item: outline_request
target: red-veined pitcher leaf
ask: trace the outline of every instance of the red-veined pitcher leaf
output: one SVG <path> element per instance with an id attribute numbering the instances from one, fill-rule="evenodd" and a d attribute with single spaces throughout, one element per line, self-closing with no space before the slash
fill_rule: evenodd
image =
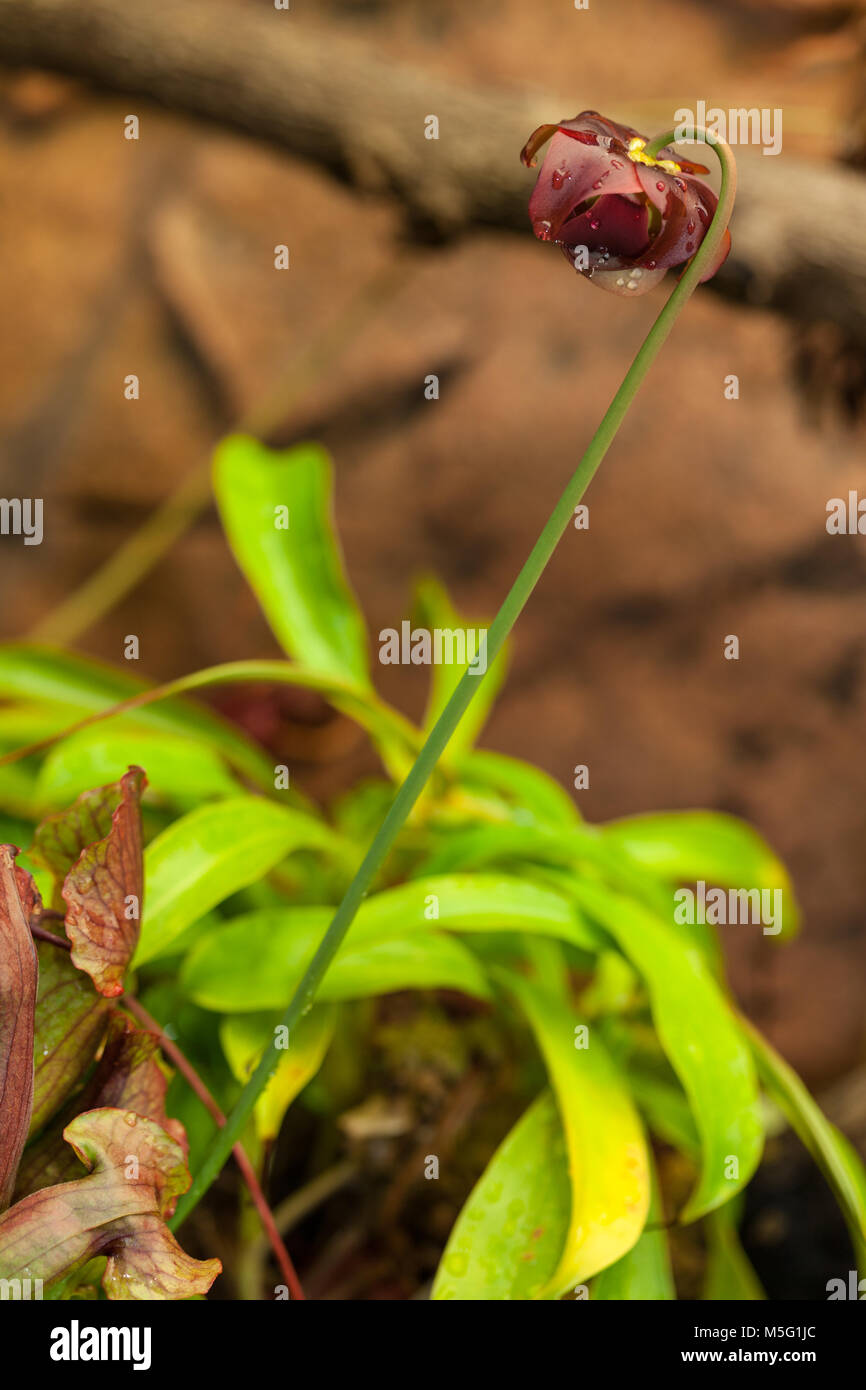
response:
<path id="1" fill-rule="evenodd" d="M 7 844 L 0 847 L 0 1212 L 7 1206 L 13 1190 L 19 1162 L 29 1130 L 33 1095 L 33 1056 L 38 967 L 29 921 L 22 906 L 14 860 L 16 850 Z"/>
<path id="2" fill-rule="evenodd" d="M 0 1277 L 40 1279 L 46 1291 L 97 1256 L 108 1256 L 102 1285 L 110 1299 L 184 1299 L 207 1292 L 222 1267 L 219 1260 L 198 1261 L 186 1255 L 164 1223 L 177 1197 L 188 1188 L 190 1179 L 179 1144 L 159 1125 L 130 1111 L 108 1108 L 82 1113 L 65 1128 L 64 1136 L 90 1173 L 82 1178 L 42 1189 L 19 1201 L 0 1217 Z"/>
<path id="3" fill-rule="evenodd" d="M 143 880 L 140 799 L 147 780 L 139 768 L 131 768 L 116 785 L 119 799 L 111 815 L 110 830 L 101 838 L 88 844 L 67 874 L 63 884 L 62 896 L 67 905 L 66 928 L 72 947 L 72 960 L 75 966 L 90 975 L 98 991 L 107 997 L 115 997 L 123 993 L 125 972 L 137 944 L 140 927 Z"/>

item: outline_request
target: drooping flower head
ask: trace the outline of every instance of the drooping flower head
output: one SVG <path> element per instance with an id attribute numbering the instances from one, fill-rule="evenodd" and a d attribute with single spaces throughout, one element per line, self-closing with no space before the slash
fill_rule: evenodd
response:
<path id="1" fill-rule="evenodd" d="M 646 155 L 647 138 L 590 110 L 556 125 L 544 125 L 535 130 L 520 155 L 525 166 L 534 167 L 538 150 L 550 141 L 528 206 L 535 236 L 558 243 L 574 268 L 600 286 L 615 293 L 634 296 L 646 292 L 662 279 L 666 270 L 689 262 L 703 240 L 718 203 L 715 194 L 695 175 L 709 172 L 704 166 L 686 160 L 674 150 L 663 149 L 655 156 Z M 717 253 L 702 279 L 711 279 L 725 259 L 731 246 L 727 230 Z"/>

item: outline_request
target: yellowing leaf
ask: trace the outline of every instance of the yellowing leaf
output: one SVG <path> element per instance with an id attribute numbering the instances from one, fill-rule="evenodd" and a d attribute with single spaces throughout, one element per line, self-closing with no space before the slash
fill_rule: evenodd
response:
<path id="1" fill-rule="evenodd" d="M 648 1152 L 642 1125 L 625 1083 L 612 1062 L 594 1028 L 580 1034 L 581 1021 L 567 1004 L 514 972 L 499 971 L 499 975 L 526 1015 L 542 1051 L 557 1099 L 567 1146 L 571 1192 L 571 1212 L 564 1245 L 558 1265 L 540 1297 L 557 1297 L 617 1261 L 635 1245 L 645 1225 L 650 1201 L 651 1180 Z"/>
<path id="2" fill-rule="evenodd" d="M 255 1120 L 258 1136 L 264 1142 L 272 1141 L 278 1135 L 285 1113 L 292 1102 L 318 1070 L 333 1036 L 336 1014 L 335 1006 L 319 1005 L 300 1021 L 291 1034 L 286 1050 L 281 1052 L 278 1067 L 256 1104 Z M 246 1082 L 257 1064 L 266 1046 L 273 1043 L 275 1026 L 281 1016 L 275 1012 L 237 1015 L 225 1018 L 220 1025 L 220 1037 L 225 1055 L 234 1076 L 239 1082 Z"/>

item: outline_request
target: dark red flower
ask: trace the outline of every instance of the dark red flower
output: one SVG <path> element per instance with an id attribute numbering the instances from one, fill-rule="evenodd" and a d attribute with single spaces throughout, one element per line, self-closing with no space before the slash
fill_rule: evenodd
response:
<path id="1" fill-rule="evenodd" d="M 690 162 L 674 151 L 664 148 L 654 158 L 644 154 L 647 138 L 590 110 L 557 125 L 544 125 L 533 133 L 520 155 L 525 165 L 534 167 L 538 149 L 550 141 L 528 206 L 534 232 L 538 238 L 559 243 L 570 264 L 596 284 L 617 294 L 636 295 L 646 292 L 662 279 L 667 269 L 687 263 L 697 251 L 715 212 L 717 197 L 695 174 L 708 173 L 704 166 Z M 715 259 L 701 279 L 711 279 L 727 256 L 731 240 L 727 230 Z"/>

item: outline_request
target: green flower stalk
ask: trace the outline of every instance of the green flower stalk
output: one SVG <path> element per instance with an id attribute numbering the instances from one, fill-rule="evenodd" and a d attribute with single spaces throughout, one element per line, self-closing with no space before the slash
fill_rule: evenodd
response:
<path id="1" fill-rule="evenodd" d="M 644 291 L 670 267 L 686 263 L 684 271 L 636 355 L 599 426 L 486 634 L 488 672 L 537 584 L 613 440 L 640 385 L 697 285 L 712 275 L 726 255 L 737 170 L 729 145 L 699 127 L 688 134 L 712 147 L 721 165 L 721 185 L 717 205 L 711 192 L 690 175 L 698 168 L 669 150 L 676 134 L 672 131 L 651 141 L 588 112 L 570 122 L 544 127 L 532 137 L 524 153 L 527 162 L 544 141 L 553 136 L 552 149 L 539 175 L 557 193 L 564 189 L 562 226 L 579 223 L 589 264 L 577 265 L 578 240 L 562 241 L 552 217 L 533 215 L 536 233 L 544 240 L 559 240 L 575 267 L 615 292 Z M 467 669 L 428 736 L 355 875 L 279 1024 L 290 1033 L 312 1006 L 319 987 L 371 885 L 485 676 Z M 222 1129 L 217 1133 L 187 1194 L 180 1200 L 171 1226 L 180 1225 L 207 1191 L 231 1153 L 282 1055 L 273 1045 L 267 1049 Z M 618 255 L 591 237 L 603 227 L 620 230 Z M 604 163 L 584 190 L 575 176 L 584 174 L 588 156 Z M 535 192 L 533 214 L 543 194 Z M 592 257 L 607 257 L 598 269 Z M 568 178 L 576 179 L 569 195 Z M 610 191 L 615 180 L 620 192 Z"/>

